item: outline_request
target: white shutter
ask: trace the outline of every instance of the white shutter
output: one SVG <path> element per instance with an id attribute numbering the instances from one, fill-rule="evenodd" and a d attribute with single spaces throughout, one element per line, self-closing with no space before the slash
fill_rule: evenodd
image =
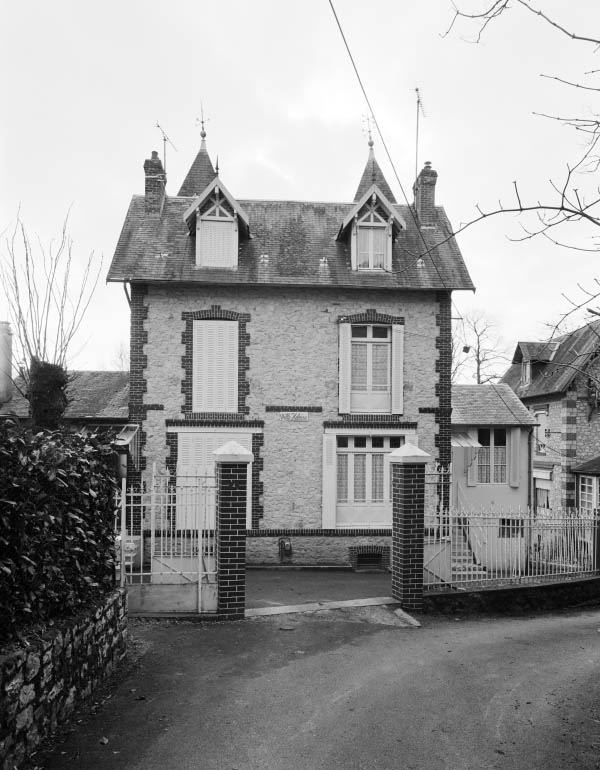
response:
<path id="1" fill-rule="evenodd" d="M 194 321 L 193 330 L 192 412 L 238 412 L 238 322 L 214 320 L 207 321 Z"/>
<path id="2" fill-rule="evenodd" d="M 392 325 L 392 376 L 391 391 L 392 414 L 403 414 L 403 370 L 404 348 L 404 325 Z"/>
<path id="3" fill-rule="evenodd" d="M 199 430 L 179 433 L 178 440 L 177 485 L 177 529 L 197 529 L 200 521 L 205 529 L 215 529 L 215 462 L 214 451 L 229 441 L 235 441 L 249 451 L 252 451 L 252 432 L 238 433 L 232 432 L 220 433 Z M 247 526 L 251 527 L 252 493 L 252 463 L 249 463 L 247 474 Z M 199 512 L 203 514 L 204 518 L 200 517 Z"/>
<path id="4" fill-rule="evenodd" d="M 228 219 L 224 221 L 205 219 L 200 219 L 197 231 L 197 262 L 198 266 L 228 268 L 237 266 L 237 229 L 234 222 Z"/>
<path id="5" fill-rule="evenodd" d="M 516 427 L 510 430 L 509 459 L 509 482 L 511 487 L 518 488 L 520 484 L 520 436 L 521 432 L 520 428 Z"/>
<path id="6" fill-rule="evenodd" d="M 339 414 L 350 413 L 351 371 L 351 325 L 347 323 L 341 323 L 339 326 Z"/>
<path id="7" fill-rule="evenodd" d="M 392 226 L 388 225 L 386 229 L 386 247 L 385 256 L 384 267 L 386 271 L 392 271 L 392 249 L 393 245 L 392 234 Z"/>
<path id="8" fill-rule="evenodd" d="M 337 490 L 336 467 L 336 436 L 332 434 L 325 434 L 323 437 L 323 469 L 322 490 L 322 527 L 328 529 L 335 528 L 336 524 L 336 494 Z"/>

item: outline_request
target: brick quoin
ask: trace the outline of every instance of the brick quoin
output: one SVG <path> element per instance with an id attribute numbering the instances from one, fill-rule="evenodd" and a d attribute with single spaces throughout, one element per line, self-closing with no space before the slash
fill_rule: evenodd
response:
<path id="1" fill-rule="evenodd" d="M 238 619 L 244 617 L 245 607 L 246 524 L 247 500 L 247 483 L 248 463 L 222 462 L 217 459 L 216 468 L 217 497 L 216 502 L 216 539 L 218 586 L 217 614 L 224 619 Z"/>

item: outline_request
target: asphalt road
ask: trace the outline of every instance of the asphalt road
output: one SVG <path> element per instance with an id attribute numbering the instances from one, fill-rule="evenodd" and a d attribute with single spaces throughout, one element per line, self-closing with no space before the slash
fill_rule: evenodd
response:
<path id="1" fill-rule="evenodd" d="M 534 617 L 461 620 L 422 617 L 423 628 L 398 628 L 395 616 L 385 607 L 255 619 L 232 624 L 133 622 L 132 627 L 140 659 L 94 707 L 79 714 L 71 732 L 46 755 L 35 756 L 33 765 L 51 770 L 313 770 L 376 770 L 488 770 L 583 770 L 600 767 L 600 610 L 573 612 Z"/>

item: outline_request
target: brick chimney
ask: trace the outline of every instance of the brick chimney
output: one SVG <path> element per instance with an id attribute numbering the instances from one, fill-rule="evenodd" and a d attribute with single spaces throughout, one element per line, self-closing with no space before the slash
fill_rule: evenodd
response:
<path id="1" fill-rule="evenodd" d="M 414 206 L 421 226 L 430 227 L 436 225 L 435 206 L 435 189 L 438 173 L 431 168 L 431 162 L 427 161 L 418 176 L 413 187 L 414 199 Z"/>
<path id="2" fill-rule="evenodd" d="M 156 151 L 152 151 L 151 158 L 144 161 L 145 181 L 145 212 L 160 214 L 164 205 L 166 182 L 166 175 L 161 161 Z"/>

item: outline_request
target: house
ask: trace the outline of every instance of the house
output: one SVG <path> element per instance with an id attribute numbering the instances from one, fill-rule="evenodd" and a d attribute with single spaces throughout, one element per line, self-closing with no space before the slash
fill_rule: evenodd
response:
<path id="1" fill-rule="evenodd" d="M 72 430 L 112 428 L 119 431 L 128 421 L 129 372 L 120 371 L 76 371 L 69 372 L 69 384 L 67 388 L 68 405 L 63 416 L 64 421 Z M 23 394 L 24 383 L 19 377 L 16 382 L 7 385 L 5 396 L 0 403 L 0 418 L 10 418 L 21 422 L 29 420 L 29 404 Z"/>
<path id="2" fill-rule="evenodd" d="M 247 555 L 250 563 L 353 564 L 362 553 L 390 554 L 391 516 L 389 469 L 384 456 L 406 441 L 416 444 L 430 455 L 429 472 L 448 467 L 450 460 L 451 292 L 458 289 L 474 289 L 443 208 L 435 204 L 437 174 L 427 162 L 416 180 L 414 205 L 399 205 L 376 160 L 371 139 L 366 163 L 353 198 L 347 203 L 239 199 L 230 191 L 210 160 L 203 128 L 200 148 L 176 196 L 166 195 L 166 174 L 156 151 L 144 163 L 145 195 L 133 195 L 107 278 L 125 284 L 131 308 L 130 422 L 141 426 L 141 467 L 136 481 L 148 483 L 154 473 L 165 473 L 172 482 L 192 477 L 210 478 L 214 472 L 213 451 L 231 438 L 254 453 L 249 478 Z M 190 527 L 185 505 L 179 507 L 176 529 Z M 429 504 L 435 507 L 438 484 L 428 484 Z"/>
<path id="3" fill-rule="evenodd" d="M 532 485 L 531 480 L 533 431 L 536 425 L 535 418 L 506 384 L 491 383 L 479 385 L 454 385 L 452 389 L 452 481 L 451 506 L 457 510 L 517 511 L 527 509 L 531 504 Z"/>
<path id="4" fill-rule="evenodd" d="M 501 381 L 511 387 L 536 420 L 533 466 L 534 499 L 536 508 L 571 508 L 576 506 L 589 511 L 600 507 L 600 418 L 598 412 L 600 400 L 600 322 L 596 321 L 548 342 L 518 342 L 511 366 Z"/>

